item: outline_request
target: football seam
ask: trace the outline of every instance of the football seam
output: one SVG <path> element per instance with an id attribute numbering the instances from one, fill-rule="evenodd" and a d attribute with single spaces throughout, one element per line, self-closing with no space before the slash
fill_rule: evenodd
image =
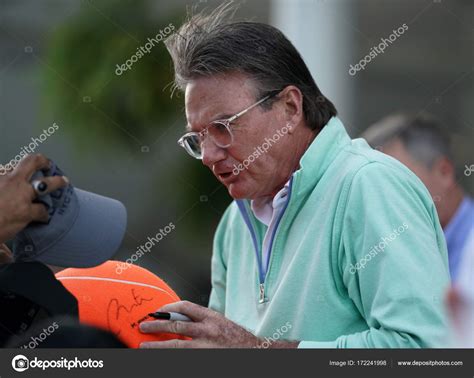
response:
<path id="1" fill-rule="evenodd" d="M 166 290 L 153 285 L 138 282 L 108 278 L 88 276 L 68 276 L 66 277 L 57 277 L 58 280 L 74 280 L 72 279 L 81 280 L 93 280 L 111 282 L 121 283 L 131 285 L 136 285 L 150 288 L 155 289 L 159 291 L 161 291 L 167 294 L 175 300 L 176 300 L 176 295 L 174 296 Z"/>

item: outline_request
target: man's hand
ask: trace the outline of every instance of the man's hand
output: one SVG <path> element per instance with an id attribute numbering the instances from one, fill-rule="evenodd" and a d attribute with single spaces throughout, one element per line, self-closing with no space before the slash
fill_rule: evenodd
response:
<path id="1" fill-rule="evenodd" d="M 140 330 L 144 333 L 173 333 L 191 337 L 193 340 L 180 340 L 176 339 L 164 341 L 143 342 L 140 346 L 142 348 L 258 348 L 264 341 L 233 322 L 225 318 L 222 314 L 190 302 L 184 301 L 178 302 L 166 305 L 158 310 L 165 312 L 176 312 L 184 314 L 193 320 L 193 322 L 159 320 L 143 322 L 140 325 Z M 277 342 L 269 347 L 280 347 L 292 348 L 296 347 L 297 343 L 280 342 Z"/>
<path id="2" fill-rule="evenodd" d="M 39 154 L 29 155 L 22 160 L 15 169 L 3 175 L 0 175 L 0 244 L 12 238 L 32 221 L 45 221 L 49 218 L 46 208 L 43 204 L 33 203 L 36 194 L 30 182 L 32 175 L 39 170 L 49 168 L 50 163 L 47 158 Z M 66 177 L 55 176 L 40 179 L 47 185 L 47 193 L 52 192 L 68 184 Z"/>

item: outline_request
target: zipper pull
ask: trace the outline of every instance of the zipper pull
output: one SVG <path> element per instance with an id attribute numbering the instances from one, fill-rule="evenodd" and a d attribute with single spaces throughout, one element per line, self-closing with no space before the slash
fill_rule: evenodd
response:
<path id="1" fill-rule="evenodd" d="M 264 283 L 260 283 L 259 286 L 259 294 L 260 292 L 259 298 L 259 302 L 260 304 L 265 302 L 265 288 Z"/>

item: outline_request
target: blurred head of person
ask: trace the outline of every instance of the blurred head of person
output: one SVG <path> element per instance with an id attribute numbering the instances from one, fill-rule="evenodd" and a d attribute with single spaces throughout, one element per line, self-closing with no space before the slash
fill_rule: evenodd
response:
<path id="1" fill-rule="evenodd" d="M 66 316 L 77 321 L 79 313 L 77 300 L 55 277 L 51 270 L 44 264 L 37 262 L 14 262 L 0 265 L 0 347 L 8 341 L 14 342 L 42 322 L 55 317 Z"/>
<path id="2" fill-rule="evenodd" d="M 251 199 L 275 194 L 288 180 L 294 170 L 298 168 L 300 159 L 307 147 L 328 121 L 337 113 L 335 107 L 320 91 L 298 51 L 281 31 L 269 25 L 255 22 L 232 22 L 236 7 L 230 4 L 223 4 L 208 15 L 199 14 L 192 16 L 165 42 L 174 63 L 175 79 L 175 88 L 185 92 L 185 104 L 188 132 L 196 132 L 190 141 L 198 152 L 194 157 L 200 159 L 226 187 L 233 198 L 246 198 Z M 225 143 L 218 135 L 230 135 L 225 126 L 215 126 L 215 121 L 227 119 L 267 97 L 269 97 L 231 122 L 229 128 L 232 134 Z M 189 154 L 193 154 L 183 145 Z"/>
<path id="3" fill-rule="evenodd" d="M 443 130 L 441 122 L 435 117 L 427 113 L 412 114 L 405 112 L 398 112 L 385 117 L 369 127 L 362 135 L 372 147 L 397 159 L 417 175 L 425 185 L 432 196 L 436 206 L 441 225 L 445 227 L 449 222 L 462 200 L 463 196 L 463 190 L 457 182 L 455 165 L 452 156 L 449 137 Z"/>

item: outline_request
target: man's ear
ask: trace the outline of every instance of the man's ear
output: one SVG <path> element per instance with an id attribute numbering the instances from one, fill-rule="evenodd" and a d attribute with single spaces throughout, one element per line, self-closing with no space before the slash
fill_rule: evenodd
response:
<path id="1" fill-rule="evenodd" d="M 286 124 L 290 124 L 292 126 L 289 132 L 290 134 L 294 132 L 296 126 L 300 124 L 303 120 L 304 116 L 303 111 L 303 95 L 299 88 L 295 86 L 290 85 L 283 90 L 280 95 L 281 100 L 284 107 L 285 117 Z"/>

